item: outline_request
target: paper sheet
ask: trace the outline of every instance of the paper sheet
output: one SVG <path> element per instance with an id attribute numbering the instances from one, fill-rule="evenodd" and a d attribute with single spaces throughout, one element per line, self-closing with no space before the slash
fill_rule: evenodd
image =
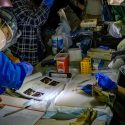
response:
<path id="1" fill-rule="evenodd" d="M 28 82 L 34 79 L 36 79 L 42 76 L 42 73 L 40 72 L 33 74 L 25 78 L 23 84 Z"/>
<path id="2" fill-rule="evenodd" d="M 19 109 L 15 107 L 5 106 L 4 108 L 0 110 L 0 125 L 34 125 L 44 114 L 44 112 L 41 112 L 29 110 L 26 109 L 16 113 L 9 116 L 3 117 L 5 114 L 16 110 Z"/>
<path id="3" fill-rule="evenodd" d="M 29 105 L 31 105 L 30 109 L 40 111 L 46 110 L 49 103 L 48 101 L 42 101 L 30 100 L 21 98 L 8 96 L 4 95 L 0 95 L 0 98 L 2 98 L 2 103 L 8 105 L 8 106 L 17 107 L 21 107 Z"/>
<path id="4" fill-rule="evenodd" d="M 16 91 L 17 93 L 27 98 L 39 100 L 50 100 L 54 98 L 64 89 L 65 83 L 60 82 L 52 78 L 47 76 L 42 76 L 44 77 L 39 77 L 36 79 L 30 80 L 32 81 L 26 82 L 26 83 L 22 85 L 20 89 Z"/>

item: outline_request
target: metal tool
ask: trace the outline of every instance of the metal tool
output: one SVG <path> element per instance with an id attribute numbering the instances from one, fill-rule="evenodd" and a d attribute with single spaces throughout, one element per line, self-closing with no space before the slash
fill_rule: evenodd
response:
<path id="1" fill-rule="evenodd" d="M 81 87 L 82 82 L 83 83 L 91 80 L 91 78 L 89 79 L 87 79 L 77 83 L 77 84 L 81 84 L 76 87 L 78 88 L 76 88 L 71 91 L 77 91 L 82 89 L 78 87 L 80 87 Z"/>
<path id="2" fill-rule="evenodd" d="M 15 111 L 10 112 L 5 114 L 3 117 L 6 117 L 19 112 L 28 108 L 29 107 L 30 107 L 30 105 L 25 107 L 23 107 Z"/>

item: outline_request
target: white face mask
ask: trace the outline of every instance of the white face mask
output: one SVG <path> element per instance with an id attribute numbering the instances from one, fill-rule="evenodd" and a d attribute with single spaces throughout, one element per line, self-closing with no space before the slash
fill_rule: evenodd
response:
<path id="1" fill-rule="evenodd" d="M 0 28 L 0 50 L 1 50 L 5 47 L 6 43 L 6 38 L 2 30 Z"/>

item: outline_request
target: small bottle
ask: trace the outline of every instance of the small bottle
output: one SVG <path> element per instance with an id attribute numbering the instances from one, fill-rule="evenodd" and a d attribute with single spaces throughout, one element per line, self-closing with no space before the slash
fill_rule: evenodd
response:
<path id="1" fill-rule="evenodd" d="M 58 44 L 57 46 L 58 41 L 58 37 L 55 35 L 53 35 L 52 38 L 52 51 L 53 55 L 56 55 L 57 53 L 57 48 Z"/>
<path id="2" fill-rule="evenodd" d="M 58 45 L 57 46 L 58 50 L 56 51 L 60 52 L 63 48 L 63 39 L 62 35 L 59 35 L 58 38 Z"/>

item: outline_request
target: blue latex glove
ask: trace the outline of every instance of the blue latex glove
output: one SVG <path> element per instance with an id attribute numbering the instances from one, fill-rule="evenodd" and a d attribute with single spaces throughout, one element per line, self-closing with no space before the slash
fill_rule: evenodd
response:
<path id="1" fill-rule="evenodd" d="M 84 86 L 80 89 L 83 90 L 86 94 L 91 95 L 92 95 L 92 85 L 90 84 L 88 84 Z"/>
<path id="2" fill-rule="evenodd" d="M 22 65 L 24 67 L 26 74 L 26 76 L 28 76 L 32 74 L 33 68 L 33 67 L 30 63 L 26 62 L 20 62 L 19 65 Z"/>
<path id="3" fill-rule="evenodd" d="M 14 63 L 10 60 L 1 52 L 0 53 L 0 88 L 10 88 L 19 89 L 21 86 L 26 75 L 26 73 L 24 67 L 21 65 L 16 64 Z"/>
<path id="4" fill-rule="evenodd" d="M 113 81 L 107 76 L 102 73 L 97 73 L 96 75 L 96 79 L 98 83 L 99 86 L 104 89 L 113 90 L 117 88 L 117 84 Z"/>
<path id="5" fill-rule="evenodd" d="M 54 0 L 43 0 L 43 3 L 49 8 L 51 8 L 54 2 Z"/>

